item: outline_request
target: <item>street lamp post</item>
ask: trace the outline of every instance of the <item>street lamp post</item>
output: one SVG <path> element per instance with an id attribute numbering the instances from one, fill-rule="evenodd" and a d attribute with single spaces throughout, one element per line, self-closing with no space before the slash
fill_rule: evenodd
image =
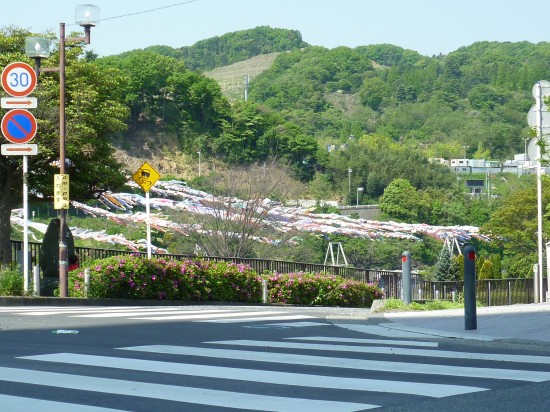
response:
<path id="1" fill-rule="evenodd" d="M 350 168 L 348 168 L 348 205 L 351 205 L 351 177 L 352 169 Z"/>
<path id="2" fill-rule="evenodd" d="M 359 187 L 358 186 L 357 191 L 356 206 L 360 205 L 359 204 L 359 192 L 362 192 L 364 189 L 364 187 Z"/>
<path id="3" fill-rule="evenodd" d="M 91 27 L 95 26 L 99 19 L 99 7 L 89 4 L 85 4 L 76 7 L 75 12 L 75 22 L 84 27 L 85 37 L 65 37 L 65 23 L 60 23 L 59 52 L 59 66 L 52 68 L 40 68 L 41 59 L 49 56 L 49 50 L 43 50 L 45 46 L 49 49 L 49 42 L 45 43 L 47 39 L 35 38 L 27 38 L 26 45 L 26 55 L 35 60 L 35 69 L 38 76 L 40 72 L 59 71 L 60 98 L 59 111 L 59 174 L 64 176 L 65 172 L 66 161 L 65 157 L 66 153 L 66 104 L 65 100 L 66 84 L 66 57 L 65 50 L 67 42 L 83 42 L 90 45 L 90 35 Z M 60 297 L 68 297 L 68 253 L 66 223 L 67 206 L 59 210 L 60 228 L 59 251 L 59 283 Z"/>

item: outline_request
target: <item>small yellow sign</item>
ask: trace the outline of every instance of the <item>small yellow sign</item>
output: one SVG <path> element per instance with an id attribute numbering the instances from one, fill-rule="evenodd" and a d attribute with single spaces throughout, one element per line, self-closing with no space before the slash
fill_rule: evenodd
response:
<path id="1" fill-rule="evenodd" d="M 147 193 L 153 185 L 157 182 L 161 175 L 150 165 L 145 161 L 142 166 L 138 170 L 132 177 L 135 182 Z"/>
<path id="2" fill-rule="evenodd" d="M 69 174 L 54 174 L 54 209 L 69 209 L 70 200 L 69 199 Z"/>

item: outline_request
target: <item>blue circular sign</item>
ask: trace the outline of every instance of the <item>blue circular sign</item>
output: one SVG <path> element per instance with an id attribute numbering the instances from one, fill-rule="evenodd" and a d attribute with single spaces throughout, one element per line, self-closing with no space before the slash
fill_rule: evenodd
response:
<path id="1" fill-rule="evenodd" d="M 33 139 L 36 134 L 37 126 L 35 117 L 29 111 L 21 109 L 15 109 L 7 112 L 2 119 L 1 126 L 2 133 L 6 139 L 13 143 L 26 143 Z"/>

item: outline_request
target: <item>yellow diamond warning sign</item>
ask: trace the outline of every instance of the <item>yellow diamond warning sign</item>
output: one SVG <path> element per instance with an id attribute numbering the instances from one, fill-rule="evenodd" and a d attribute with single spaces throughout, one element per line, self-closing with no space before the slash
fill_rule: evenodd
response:
<path id="1" fill-rule="evenodd" d="M 145 161 L 143 164 L 136 172 L 132 177 L 135 182 L 146 192 L 153 186 L 160 177 L 160 174 L 150 165 Z"/>

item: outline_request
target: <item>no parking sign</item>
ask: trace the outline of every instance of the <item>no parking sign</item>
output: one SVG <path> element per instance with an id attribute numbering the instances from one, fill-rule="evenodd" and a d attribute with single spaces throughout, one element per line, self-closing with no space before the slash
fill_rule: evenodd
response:
<path id="1" fill-rule="evenodd" d="M 2 133 L 6 139 L 13 143 L 19 144 L 26 143 L 33 139 L 35 137 L 37 130 L 36 118 L 29 111 L 21 109 L 15 109 L 7 112 L 3 117 L 1 123 L 1 127 Z"/>

